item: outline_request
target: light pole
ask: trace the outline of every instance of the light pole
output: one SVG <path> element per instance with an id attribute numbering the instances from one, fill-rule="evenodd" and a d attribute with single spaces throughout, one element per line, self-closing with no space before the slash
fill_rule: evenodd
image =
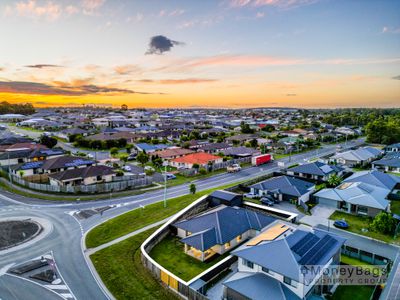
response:
<path id="1" fill-rule="evenodd" d="M 164 208 L 168 207 L 167 206 L 167 201 L 166 203 L 167 199 L 167 169 L 168 163 L 169 162 L 165 161 L 163 162 L 163 166 L 165 166 L 164 179 Z"/>

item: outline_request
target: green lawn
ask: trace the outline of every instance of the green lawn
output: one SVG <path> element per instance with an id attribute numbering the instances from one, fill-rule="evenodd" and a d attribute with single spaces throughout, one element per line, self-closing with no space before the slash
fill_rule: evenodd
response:
<path id="1" fill-rule="evenodd" d="M 400 215 L 400 200 L 392 200 L 391 203 L 391 212 L 396 214 Z"/>
<path id="2" fill-rule="evenodd" d="M 336 300 L 369 300 L 374 290 L 374 286 L 370 286 L 340 285 L 336 290 L 332 297 L 327 299 Z"/>
<path id="3" fill-rule="evenodd" d="M 376 274 L 382 273 L 376 269 L 372 267 L 372 265 L 366 262 L 364 262 L 358 259 L 341 254 L 341 262 L 348 265 L 357 266 L 362 266 L 363 269 L 368 270 L 369 270 L 370 273 L 374 273 L 377 272 Z"/>
<path id="4" fill-rule="evenodd" d="M 370 237 L 376 239 L 381 240 L 385 242 L 390 243 L 400 244 L 400 237 L 395 239 L 391 236 L 377 232 L 369 231 L 369 224 L 372 222 L 372 218 L 368 217 L 358 216 L 336 211 L 328 219 L 335 220 L 342 219 L 346 220 L 349 225 L 349 227 L 347 230 L 358 234 Z M 362 229 L 368 229 L 365 233 Z"/>
<path id="5" fill-rule="evenodd" d="M 209 268 L 229 255 L 229 252 L 221 256 L 220 255 L 216 255 L 205 262 L 202 262 L 184 253 L 184 245 L 180 242 L 178 238 L 172 236 L 168 236 L 154 247 L 150 253 L 150 256 L 161 265 L 182 279 L 188 281 Z"/>
<path id="6" fill-rule="evenodd" d="M 140 247 L 144 240 L 156 229 L 151 229 L 97 252 L 90 256 L 95 267 L 103 282 L 116 299 L 152 299 L 156 300 L 165 299 L 180 299 L 175 294 L 162 286 L 160 282 L 142 265 Z"/>
<path id="7" fill-rule="evenodd" d="M 171 216 L 202 196 L 210 193 L 216 190 L 223 189 L 237 184 L 232 184 L 207 190 L 194 194 L 190 194 L 168 200 L 166 209 L 164 207 L 162 201 L 148 205 L 143 209 L 136 209 L 128 212 L 101 224 L 93 229 L 87 234 L 86 241 L 86 246 L 89 248 L 93 248 L 113 240 L 145 226 L 156 222 Z"/>

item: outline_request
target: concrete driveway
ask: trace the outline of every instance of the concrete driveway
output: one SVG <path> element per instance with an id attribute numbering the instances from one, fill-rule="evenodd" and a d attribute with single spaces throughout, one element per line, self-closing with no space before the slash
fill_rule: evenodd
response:
<path id="1" fill-rule="evenodd" d="M 311 216 L 307 215 L 298 220 L 300 221 L 299 222 L 312 226 L 316 226 L 320 224 L 327 226 L 332 226 L 334 222 L 329 220 L 330 215 L 334 213 L 335 209 L 333 207 L 325 206 L 327 205 L 317 204 L 311 211 Z"/>

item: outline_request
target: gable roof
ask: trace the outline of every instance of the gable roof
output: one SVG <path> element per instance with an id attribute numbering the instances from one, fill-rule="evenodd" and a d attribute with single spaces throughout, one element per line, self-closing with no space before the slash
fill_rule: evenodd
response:
<path id="1" fill-rule="evenodd" d="M 324 189 L 316 193 L 314 196 L 318 197 L 325 198 L 337 201 L 344 201 L 352 204 L 365 206 L 385 210 L 390 202 L 385 199 L 390 191 L 388 189 L 361 182 L 344 182 L 339 186 L 333 189 Z"/>
<path id="2" fill-rule="evenodd" d="M 339 153 L 331 157 L 335 159 L 340 158 L 345 160 L 354 161 L 364 161 L 369 159 L 378 157 L 382 152 L 379 150 L 375 148 L 371 147 L 365 147 L 354 150 L 351 150 Z"/>
<path id="3" fill-rule="evenodd" d="M 232 201 L 233 200 L 238 196 L 242 197 L 242 195 L 240 194 L 235 193 L 225 190 L 216 190 L 210 194 L 210 197 L 213 197 L 221 199 L 228 201 Z"/>
<path id="4" fill-rule="evenodd" d="M 342 167 L 333 165 L 329 165 L 318 161 L 301 165 L 288 169 L 288 171 L 296 172 L 299 173 L 310 174 L 314 175 L 323 176 L 342 171 L 343 169 Z"/>
<path id="5" fill-rule="evenodd" d="M 220 205 L 214 209 L 190 219 L 181 221 L 172 225 L 176 227 L 192 233 L 191 235 L 181 240 L 181 241 L 198 249 L 203 251 L 209 249 L 210 245 L 223 244 L 230 241 L 239 235 L 251 229 L 260 230 L 276 220 L 275 218 L 259 213 L 245 209 L 236 207 L 235 208 L 223 205 Z"/>
<path id="6" fill-rule="evenodd" d="M 307 193 L 311 187 L 313 187 L 315 184 L 293 177 L 287 176 L 277 176 L 279 177 L 274 177 L 250 186 L 250 188 L 267 191 L 299 197 Z"/>
<path id="7" fill-rule="evenodd" d="M 102 176 L 115 174 L 115 173 L 112 168 L 102 165 L 99 165 L 95 166 L 91 166 L 83 168 L 78 168 L 64 171 L 51 174 L 47 175 L 50 177 L 57 180 L 62 181 L 73 179 L 84 179 L 89 177 Z"/>
<path id="8" fill-rule="evenodd" d="M 381 172 L 377 170 L 374 170 L 370 171 L 363 171 L 357 172 L 352 175 L 343 181 L 346 182 L 361 182 L 372 185 L 391 190 L 399 183 L 400 183 L 400 177 L 393 175 Z"/>
<path id="9" fill-rule="evenodd" d="M 380 160 L 374 161 L 373 164 L 376 165 L 382 166 L 395 167 L 400 167 L 400 157 L 391 157 L 387 158 L 384 158 Z"/>
<path id="10" fill-rule="evenodd" d="M 272 241 L 262 243 L 257 245 L 240 248 L 232 253 L 244 259 L 300 282 L 300 280 L 303 276 L 301 271 L 304 266 L 313 265 L 325 265 L 340 248 L 346 239 L 319 229 L 315 229 L 309 232 L 298 229 L 287 237 L 279 238 Z"/>
<path id="11" fill-rule="evenodd" d="M 81 157 L 69 156 L 60 156 L 62 157 L 58 157 L 46 160 L 43 164 L 42 169 L 47 170 L 51 170 L 60 168 L 71 167 L 76 167 L 86 165 L 91 165 L 96 163 L 92 160 L 85 159 Z"/>

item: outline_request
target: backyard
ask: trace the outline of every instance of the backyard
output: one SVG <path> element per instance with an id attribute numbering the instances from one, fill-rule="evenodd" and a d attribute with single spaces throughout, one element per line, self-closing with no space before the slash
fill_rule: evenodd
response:
<path id="1" fill-rule="evenodd" d="M 344 285 L 340 285 L 336 290 L 332 297 L 326 299 L 337 300 L 365 300 L 370 299 L 371 296 L 374 290 L 374 286 L 364 286 Z"/>
<path id="2" fill-rule="evenodd" d="M 369 228 L 370 223 L 372 222 L 372 218 L 368 217 L 358 216 L 353 215 L 337 211 L 335 211 L 328 219 L 335 220 L 345 220 L 349 224 L 349 228 L 345 230 L 347 230 L 357 234 L 363 235 L 372 238 L 377 239 L 389 243 L 400 244 L 400 236 L 395 239 L 391 236 L 382 233 L 371 231 Z"/>
<path id="3" fill-rule="evenodd" d="M 151 257 L 165 268 L 184 280 L 188 281 L 223 259 L 229 255 L 229 252 L 221 256 L 215 255 L 205 262 L 202 262 L 184 253 L 184 245 L 179 240 L 179 238 L 171 236 L 167 236 L 158 244 L 154 247 L 150 253 Z"/>

